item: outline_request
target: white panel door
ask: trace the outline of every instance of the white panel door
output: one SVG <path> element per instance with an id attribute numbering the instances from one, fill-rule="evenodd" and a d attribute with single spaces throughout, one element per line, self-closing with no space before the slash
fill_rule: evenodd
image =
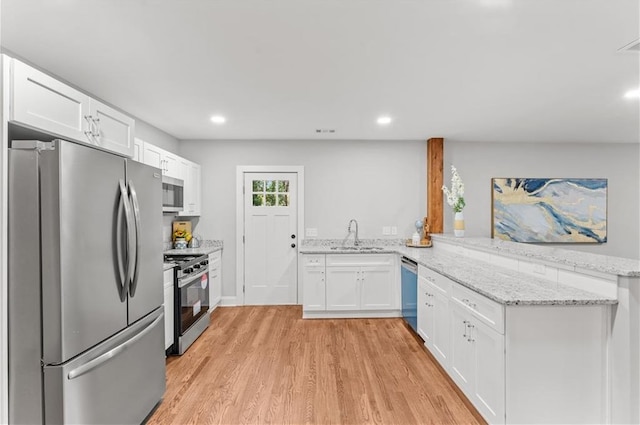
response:
<path id="1" fill-rule="evenodd" d="M 475 361 L 474 394 L 478 403 L 474 403 L 483 416 L 489 423 L 496 424 L 505 423 L 505 387 L 504 336 L 497 332 L 478 320 L 473 320 L 470 328 L 471 338 L 476 347 L 475 352 Z"/>
<path id="2" fill-rule="evenodd" d="M 425 345 L 431 349 L 433 344 L 434 312 L 431 297 L 429 296 L 430 292 L 425 279 L 423 276 L 418 276 L 418 283 L 417 306 L 417 332 L 422 337 L 425 342 Z"/>
<path id="3" fill-rule="evenodd" d="M 361 281 L 361 292 L 360 307 L 364 310 L 387 310 L 395 308 L 393 269 L 388 266 L 362 266 L 360 275 Z"/>
<path id="4" fill-rule="evenodd" d="M 336 267 L 326 267 L 326 307 L 327 311 L 342 310 L 360 310 L 360 268 L 349 266 L 340 266 Z"/>
<path id="5" fill-rule="evenodd" d="M 447 368 L 449 364 L 450 338 L 450 313 L 449 300 L 448 296 L 443 294 L 432 286 L 428 284 L 429 288 L 429 292 L 434 294 L 430 302 L 433 320 L 432 344 L 432 352 L 439 361 L 443 367 Z"/>
<path id="6" fill-rule="evenodd" d="M 244 180 L 244 255 L 244 304 L 262 305 L 295 304 L 297 300 L 297 254 L 298 250 L 297 219 L 297 173 L 244 173 Z"/>
<path id="7" fill-rule="evenodd" d="M 37 129 L 44 130 L 68 138 L 87 143 L 94 143 L 87 136 L 85 132 L 89 130 L 89 125 L 87 120 L 90 115 L 90 97 L 67 85 L 13 58 L 13 88 L 10 120 L 22 123 Z"/>
<path id="8" fill-rule="evenodd" d="M 130 157 L 134 156 L 134 146 L 135 120 L 125 114 L 114 109 L 109 106 L 95 100 L 91 100 L 91 116 L 99 133 L 95 138 L 97 145 L 114 152 Z"/>
<path id="9" fill-rule="evenodd" d="M 326 292 L 325 286 L 325 268 L 324 267 L 305 267 L 303 270 L 303 280 L 304 284 L 303 293 L 303 306 L 304 310 L 322 311 L 326 310 L 326 300 L 325 296 Z"/>
<path id="10" fill-rule="evenodd" d="M 163 157 L 164 151 L 160 148 L 147 142 L 143 142 L 143 163 L 163 170 L 163 175 L 165 172 L 165 168 L 163 162 Z"/>
<path id="11" fill-rule="evenodd" d="M 472 385 L 474 362 L 474 348 L 469 331 L 470 315 L 460 307 L 453 302 L 449 304 L 452 306 L 451 312 L 451 316 L 452 325 L 450 329 L 451 341 L 450 375 L 462 390 L 467 394 L 472 390 Z"/>

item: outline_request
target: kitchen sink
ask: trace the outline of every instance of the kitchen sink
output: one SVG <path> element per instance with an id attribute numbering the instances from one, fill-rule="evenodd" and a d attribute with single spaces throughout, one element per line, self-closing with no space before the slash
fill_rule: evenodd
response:
<path id="1" fill-rule="evenodd" d="M 351 246 L 335 246 L 330 248 L 331 250 L 344 251 L 368 251 L 383 250 L 383 248 L 379 247 L 373 247 Z"/>

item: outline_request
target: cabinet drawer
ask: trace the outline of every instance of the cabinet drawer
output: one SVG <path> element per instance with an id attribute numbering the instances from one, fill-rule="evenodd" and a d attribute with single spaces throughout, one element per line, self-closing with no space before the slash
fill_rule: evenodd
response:
<path id="1" fill-rule="evenodd" d="M 440 291 L 442 294 L 446 295 L 451 293 L 451 288 L 454 283 L 446 277 L 426 267 L 419 265 L 419 276 L 424 278 L 428 282 L 436 289 Z"/>
<path id="2" fill-rule="evenodd" d="M 221 258 L 221 251 L 215 251 L 217 252 L 210 253 L 208 257 L 210 262 L 217 261 L 219 261 Z"/>
<path id="3" fill-rule="evenodd" d="M 326 255 L 326 266 L 364 266 L 387 265 L 393 265 L 393 256 L 388 254 L 333 254 L 329 255 Z"/>
<path id="4" fill-rule="evenodd" d="M 301 258 L 303 258 L 302 262 L 304 267 L 324 267 L 325 265 L 325 255 L 305 255 Z"/>
<path id="5" fill-rule="evenodd" d="M 452 289 L 452 299 L 469 309 L 476 317 L 501 334 L 504 334 L 504 309 L 502 305 L 491 300 L 459 284 L 453 284 Z"/>

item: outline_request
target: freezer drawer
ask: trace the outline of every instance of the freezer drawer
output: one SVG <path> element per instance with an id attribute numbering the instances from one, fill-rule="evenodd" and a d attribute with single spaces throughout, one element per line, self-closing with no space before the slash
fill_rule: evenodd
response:
<path id="1" fill-rule="evenodd" d="M 70 423 L 85 424 L 140 424 L 162 398 L 165 390 L 164 310 L 160 307 L 151 314 L 88 352 L 61 366 L 44 366 L 45 406 L 45 423 L 50 424 Z"/>

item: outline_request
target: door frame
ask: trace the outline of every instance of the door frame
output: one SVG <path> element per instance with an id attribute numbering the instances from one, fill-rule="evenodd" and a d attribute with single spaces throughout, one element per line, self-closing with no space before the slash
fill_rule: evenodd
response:
<path id="1" fill-rule="evenodd" d="M 236 168 L 236 305 L 245 305 L 245 298 L 243 289 L 245 278 L 244 273 L 245 267 L 244 244 L 243 240 L 244 232 L 244 179 L 246 173 L 297 173 L 296 211 L 297 229 L 297 246 L 300 247 L 300 242 L 303 238 L 304 232 L 304 166 L 246 166 L 238 165 Z M 296 303 L 301 304 L 301 281 L 299 271 L 296 273 L 297 283 L 297 294 Z M 296 262 L 298 262 L 299 250 L 296 250 Z"/>

